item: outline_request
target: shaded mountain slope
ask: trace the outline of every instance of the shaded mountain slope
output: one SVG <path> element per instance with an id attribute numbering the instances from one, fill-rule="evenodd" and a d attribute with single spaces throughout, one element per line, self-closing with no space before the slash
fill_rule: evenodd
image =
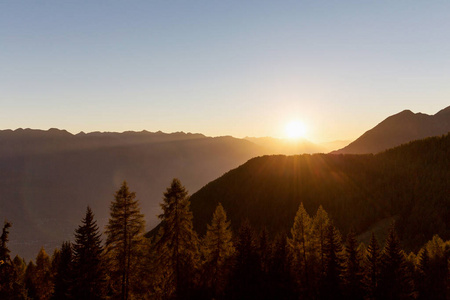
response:
<path id="1" fill-rule="evenodd" d="M 407 246 L 413 248 L 421 245 L 436 232 L 446 239 L 450 238 L 448 223 L 450 216 L 450 135 L 413 142 L 376 155 L 339 155 L 325 154 L 290 156 L 267 156 L 255 158 L 208 184 L 191 197 L 195 228 L 201 233 L 205 232 L 206 225 L 210 220 L 217 203 L 221 202 L 227 213 L 235 231 L 246 217 L 257 228 L 266 228 L 273 234 L 290 229 L 299 204 L 303 202 L 307 211 L 313 215 L 320 204 L 329 212 L 338 227 L 345 233 L 353 226 L 360 234 L 380 220 L 393 216 L 398 216 L 398 229 Z"/>
<path id="2" fill-rule="evenodd" d="M 78 225 L 88 204 L 92 207 L 101 229 L 107 221 L 110 202 L 123 180 L 127 180 L 131 189 L 136 192 L 149 227 L 156 224 L 163 192 L 173 178 L 178 177 L 189 190 L 194 191 L 225 172 L 236 167 L 251 158 L 264 153 L 261 147 L 244 140 L 227 137 L 212 138 L 197 134 L 176 133 L 172 134 L 142 132 L 110 133 L 94 133 L 73 135 L 65 131 L 54 129 L 48 131 L 28 130 L 0 131 L 0 220 L 7 219 L 13 223 L 11 230 L 11 250 L 29 259 L 35 256 L 41 246 L 49 250 L 60 246 L 62 241 L 73 239 L 73 232 Z"/>
<path id="3" fill-rule="evenodd" d="M 433 115 L 429 115 L 420 113 L 414 113 L 409 110 L 403 111 L 395 115 L 389 117 L 354 141 L 347 146 L 334 152 L 337 154 L 354 154 L 377 153 L 411 141 L 433 136 L 439 136 L 450 132 L 450 106 Z"/>

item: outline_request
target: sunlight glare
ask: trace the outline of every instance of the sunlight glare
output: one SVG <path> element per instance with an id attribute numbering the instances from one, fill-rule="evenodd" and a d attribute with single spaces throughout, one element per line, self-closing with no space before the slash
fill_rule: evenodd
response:
<path id="1" fill-rule="evenodd" d="M 292 121 L 286 125 L 285 129 L 286 133 L 286 136 L 291 139 L 295 139 L 304 138 L 306 134 L 306 126 L 301 121 L 295 120 L 296 121 Z"/>

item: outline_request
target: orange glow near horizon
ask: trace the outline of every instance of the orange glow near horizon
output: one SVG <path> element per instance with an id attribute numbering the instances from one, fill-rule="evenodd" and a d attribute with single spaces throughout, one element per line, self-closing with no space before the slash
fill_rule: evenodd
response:
<path id="1" fill-rule="evenodd" d="M 307 133 L 307 129 L 304 123 L 298 120 L 295 120 L 288 123 L 285 128 L 285 133 L 287 138 L 292 139 L 296 139 L 305 138 Z"/>

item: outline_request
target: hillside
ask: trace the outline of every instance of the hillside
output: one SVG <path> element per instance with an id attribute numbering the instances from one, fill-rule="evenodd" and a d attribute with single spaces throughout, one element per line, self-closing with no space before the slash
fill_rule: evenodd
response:
<path id="1" fill-rule="evenodd" d="M 409 110 L 405 110 L 395 115 L 389 117 L 373 128 L 364 133 L 363 135 L 347 146 L 334 152 L 337 154 L 356 154 L 377 153 L 400 145 L 411 141 L 433 136 L 439 136 L 450 132 L 450 106 L 433 115 L 429 115 L 420 113 L 414 113 Z"/>
<path id="2" fill-rule="evenodd" d="M 448 223 L 450 216 L 450 135 L 446 135 L 413 142 L 376 155 L 341 155 L 325 154 L 290 156 L 267 156 L 255 158 L 208 184 L 191 197 L 195 228 L 201 233 L 205 232 L 206 225 L 210 220 L 217 203 L 221 202 L 225 209 L 235 231 L 243 220 L 248 218 L 253 226 L 260 228 L 266 227 L 273 234 L 290 229 L 299 204 L 303 202 L 306 209 L 312 216 L 321 204 L 334 220 L 336 225 L 345 233 L 353 226 L 360 234 L 377 222 L 393 216 L 397 217 L 398 230 L 407 247 L 414 248 L 420 246 L 435 233 L 446 239 L 450 238 Z"/>
<path id="3" fill-rule="evenodd" d="M 61 245 L 62 241 L 73 239 L 73 231 L 79 223 L 88 204 L 92 207 L 101 228 L 106 224 L 109 214 L 109 206 L 115 192 L 124 180 L 128 182 L 131 189 L 136 192 L 149 228 L 156 224 L 163 192 L 173 177 L 178 177 L 190 191 L 194 191 L 225 172 L 236 167 L 255 156 L 264 154 L 264 149 L 247 141 L 230 137 L 211 138 L 198 134 L 175 133 L 171 134 L 143 132 L 71 134 L 63 130 L 52 129 L 47 131 L 24 129 L 0 131 L 0 220 L 10 220 L 13 224 L 10 237 L 11 250 L 29 259 L 35 256 L 41 246 L 50 250 Z"/>

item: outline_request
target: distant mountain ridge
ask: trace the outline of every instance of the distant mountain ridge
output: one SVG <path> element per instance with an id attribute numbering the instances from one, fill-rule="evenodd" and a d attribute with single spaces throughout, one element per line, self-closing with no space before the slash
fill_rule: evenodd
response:
<path id="1" fill-rule="evenodd" d="M 10 236 L 11 250 L 28 259 L 33 258 L 42 246 L 49 250 L 59 247 L 63 241 L 72 239 L 74 230 L 78 226 L 87 205 L 91 206 L 102 230 L 109 216 L 109 205 L 114 193 L 125 179 L 137 195 L 149 226 L 154 225 L 157 221 L 156 215 L 160 213 L 159 206 L 165 189 L 174 177 L 178 177 L 190 191 L 194 191 L 225 172 L 238 166 L 253 157 L 265 154 L 263 148 L 245 140 L 228 137 L 207 137 L 203 135 L 178 132 L 169 134 L 160 132 L 88 133 L 72 134 L 64 130 L 53 129 L 47 130 L 18 129 L 0 131 L 0 220 L 10 220 L 13 224 Z"/>
<path id="2" fill-rule="evenodd" d="M 356 154 L 377 153 L 411 141 L 433 136 L 439 136 L 450 132 L 450 106 L 433 115 L 429 115 L 421 113 L 414 113 L 409 110 L 405 110 L 399 113 L 389 117 L 370 130 L 366 131 L 363 135 L 347 146 L 339 150 L 332 152 L 336 154 Z"/>

